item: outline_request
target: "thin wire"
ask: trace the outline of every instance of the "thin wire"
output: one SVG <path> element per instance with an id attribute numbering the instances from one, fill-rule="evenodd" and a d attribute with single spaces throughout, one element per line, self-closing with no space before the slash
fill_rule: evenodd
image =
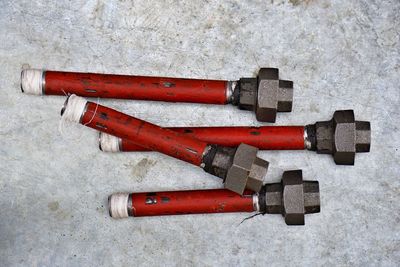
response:
<path id="1" fill-rule="evenodd" d="M 85 126 L 91 123 L 95 116 L 99 105 L 99 101 L 100 99 L 98 96 L 96 103 L 96 107 L 94 111 L 93 115 L 89 121 L 87 123 L 83 124 Z"/>
<path id="2" fill-rule="evenodd" d="M 65 126 L 72 122 L 70 122 L 65 119 L 65 116 L 62 116 L 60 122 L 59 121 L 59 126 L 58 128 L 61 135 L 64 139 L 69 140 L 73 140 L 80 141 L 82 137 L 82 132 L 80 132 L 80 135 L 76 138 L 65 138 L 65 133 L 64 129 L 66 128 Z M 87 123 L 83 124 L 85 126 L 93 121 L 94 118 L 98 109 L 100 99 L 98 96 L 96 103 L 96 107 L 92 117 L 91 118 Z M 72 94 L 66 93 L 62 88 L 62 92 L 67 96 L 69 96 Z"/>
<path id="3" fill-rule="evenodd" d="M 259 215 L 263 215 L 266 213 L 260 212 L 255 214 L 254 214 L 248 217 L 247 217 L 241 221 L 238 225 L 239 226 L 240 225 L 245 221 L 253 218 Z"/>

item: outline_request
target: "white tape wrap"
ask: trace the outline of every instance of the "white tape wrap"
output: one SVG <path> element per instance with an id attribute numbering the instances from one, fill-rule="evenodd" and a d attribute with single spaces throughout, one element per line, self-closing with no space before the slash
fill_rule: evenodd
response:
<path id="1" fill-rule="evenodd" d="M 254 194 L 252 199 L 253 201 L 253 206 L 254 210 L 258 212 L 260 211 L 259 198 L 257 194 Z"/>
<path id="2" fill-rule="evenodd" d="M 120 150 L 119 146 L 120 138 L 101 132 L 100 131 L 99 141 L 100 149 L 105 152 L 119 152 Z"/>
<path id="3" fill-rule="evenodd" d="M 43 93 L 42 87 L 43 85 L 43 71 L 38 69 L 26 69 L 22 71 L 21 76 L 21 87 L 24 93 L 36 95 L 42 95 Z"/>
<path id="4" fill-rule="evenodd" d="M 87 101 L 85 98 L 77 96 L 73 94 L 73 95 L 69 96 L 68 100 L 64 107 L 64 111 L 62 117 L 65 121 L 70 121 L 79 123 L 82 115 L 86 106 Z"/>
<path id="5" fill-rule="evenodd" d="M 129 193 L 115 193 L 110 196 L 109 201 L 109 208 L 110 216 L 117 219 L 130 217 L 129 216 L 128 211 L 127 206 L 128 208 Z"/>
<path id="6" fill-rule="evenodd" d="M 306 128 L 304 128 L 304 143 L 305 149 L 306 149 L 310 150 L 312 147 L 311 141 L 308 138 L 308 136 Z"/>

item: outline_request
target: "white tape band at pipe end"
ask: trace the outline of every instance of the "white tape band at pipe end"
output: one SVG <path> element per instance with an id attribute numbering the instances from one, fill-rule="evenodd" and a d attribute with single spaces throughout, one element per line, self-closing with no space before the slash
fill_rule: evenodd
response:
<path id="1" fill-rule="evenodd" d="M 120 138 L 101 132 L 100 131 L 99 138 L 99 144 L 100 150 L 102 150 L 104 152 L 119 152 L 120 150 L 119 144 L 120 140 Z"/>
<path id="2" fill-rule="evenodd" d="M 43 95 L 43 70 L 35 69 L 23 69 L 21 73 L 21 90 L 25 93 L 35 95 Z"/>
<path id="3" fill-rule="evenodd" d="M 111 217 L 116 219 L 127 218 L 129 217 L 128 211 L 128 207 L 129 193 L 113 193 L 109 198 L 109 212 Z"/>
<path id="4" fill-rule="evenodd" d="M 84 112 L 87 102 L 85 98 L 77 96 L 74 94 L 68 97 L 66 102 L 64 105 L 62 112 L 62 119 L 66 121 L 76 122 L 79 123 L 82 116 Z"/>

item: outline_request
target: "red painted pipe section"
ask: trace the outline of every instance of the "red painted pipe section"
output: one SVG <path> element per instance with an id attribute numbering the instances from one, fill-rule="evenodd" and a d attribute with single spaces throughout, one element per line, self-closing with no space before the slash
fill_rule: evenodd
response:
<path id="1" fill-rule="evenodd" d="M 172 102 L 185 102 L 215 104 L 225 104 L 227 100 L 226 92 L 227 88 L 227 81 L 218 80 L 184 79 L 180 78 L 154 77 L 104 74 L 50 71 L 46 71 L 44 77 L 44 94 L 49 95 L 58 95 L 75 94 L 79 96 L 90 97 L 125 99 L 165 101 Z"/>
<path id="2" fill-rule="evenodd" d="M 254 211 L 252 195 L 250 191 L 245 193 L 247 194 L 242 196 L 231 191 L 222 189 L 217 189 L 213 190 L 203 190 L 181 191 L 160 192 L 148 193 L 133 193 L 129 196 L 132 198 L 132 216 L 138 217 L 145 216 L 173 215 L 188 214 L 213 213 L 240 212 L 250 212 Z"/>
<path id="3" fill-rule="evenodd" d="M 169 130 L 125 114 L 104 106 L 91 102 L 87 102 L 85 110 L 81 118 L 80 123 L 91 128 L 131 141 L 150 150 L 160 152 L 185 161 L 200 166 L 203 154 L 207 146 L 207 143 L 193 138 L 180 133 Z"/>
<path id="4" fill-rule="evenodd" d="M 194 127 L 166 128 L 184 135 L 192 137 L 210 144 L 215 144 L 224 146 L 235 147 L 241 143 L 245 143 L 257 147 L 262 150 L 301 150 L 305 148 L 304 141 L 304 126 L 263 126 L 261 127 Z M 120 151 L 146 151 L 147 149 L 142 146 L 136 144 L 127 139 L 122 139 L 120 142 Z"/>

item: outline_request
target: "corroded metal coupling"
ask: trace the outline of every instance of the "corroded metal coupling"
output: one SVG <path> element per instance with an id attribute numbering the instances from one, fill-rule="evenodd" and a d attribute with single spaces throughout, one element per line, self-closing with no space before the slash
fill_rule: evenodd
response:
<path id="1" fill-rule="evenodd" d="M 293 98 L 293 81 L 279 80 L 279 70 L 275 68 L 261 68 L 257 77 L 258 78 L 243 78 L 239 80 L 236 93 L 237 99 L 233 102 L 241 109 L 250 110 L 255 111 L 257 120 L 267 122 L 275 122 L 276 118 L 277 112 L 289 112 L 292 110 Z"/>
<path id="2" fill-rule="evenodd" d="M 314 134 L 311 142 L 313 143 L 310 149 L 315 150 L 321 154 L 332 154 L 336 164 L 347 165 L 354 165 L 355 157 L 356 153 L 366 152 L 370 152 L 371 132 L 370 122 L 366 121 L 356 121 L 353 110 L 339 110 L 334 113 L 332 120 L 326 121 L 321 121 L 317 122 L 313 125 L 308 125 L 309 132 Z"/>
<path id="3" fill-rule="evenodd" d="M 246 188 L 258 192 L 262 187 L 264 178 L 267 172 L 269 163 L 257 156 L 258 148 L 244 144 L 240 144 L 237 148 L 214 146 L 208 155 L 211 158 L 205 157 L 204 165 L 204 170 L 212 174 L 224 179 L 224 187 L 241 195 Z"/>

